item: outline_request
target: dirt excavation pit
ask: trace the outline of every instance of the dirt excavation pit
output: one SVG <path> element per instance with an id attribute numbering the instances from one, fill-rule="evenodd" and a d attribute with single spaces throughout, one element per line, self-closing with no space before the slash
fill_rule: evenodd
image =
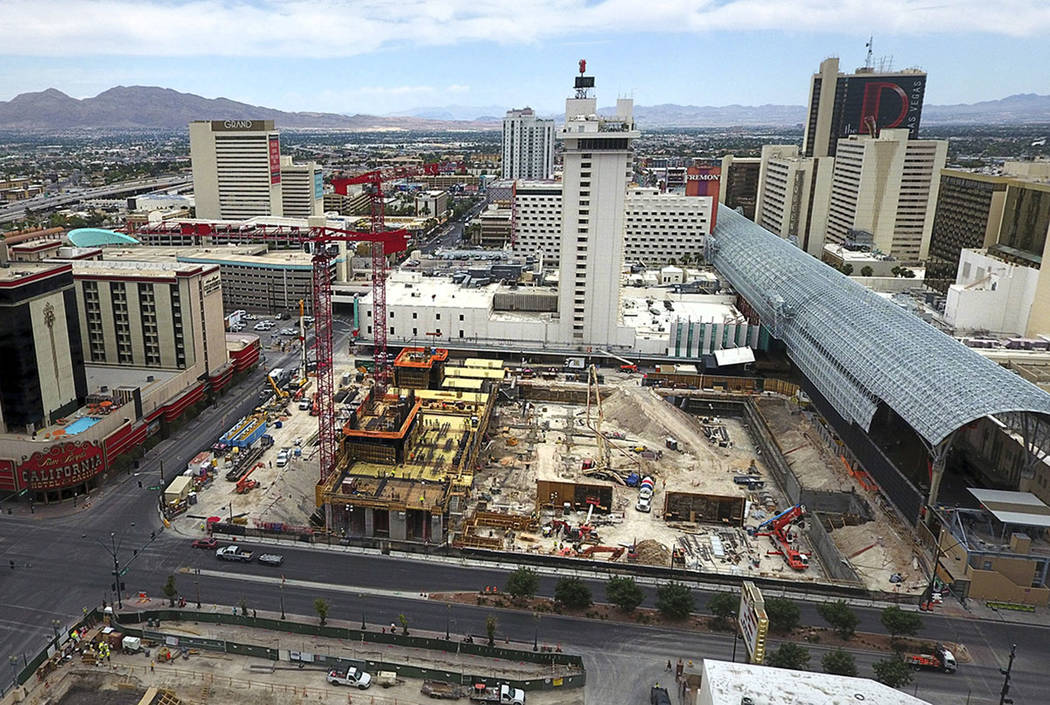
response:
<path id="1" fill-rule="evenodd" d="M 695 417 L 670 404 L 648 388 L 626 385 L 603 390 L 601 431 L 609 440 L 610 468 L 621 478 L 650 476 L 655 480 L 650 512 L 638 510 L 639 488 L 625 485 L 598 471 L 603 464 L 597 435 L 598 415 L 593 405 L 589 417 L 586 403 L 535 401 L 501 402 L 488 433 L 491 439 L 476 479 L 475 507 L 487 511 L 539 517 L 538 525 L 523 530 L 479 524 L 473 532 L 499 549 L 655 565 L 675 566 L 711 572 L 774 576 L 792 575 L 794 579 L 813 580 L 826 578 L 817 560 L 804 572 L 791 571 L 768 537 L 748 535 L 740 522 L 746 511 L 751 526 L 790 506 L 764 466 L 739 418 Z M 563 493 L 577 486 L 599 498 L 593 511 L 586 502 L 574 501 L 567 514 L 561 494 L 551 502 L 551 491 Z M 757 482 L 753 489 L 733 481 L 737 475 L 751 475 Z M 804 532 L 795 531 L 796 549 L 809 552 Z M 707 522 L 697 517 L 706 510 L 727 514 Z M 579 533 L 580 525 L 593 529 L 585 537 Z"/>

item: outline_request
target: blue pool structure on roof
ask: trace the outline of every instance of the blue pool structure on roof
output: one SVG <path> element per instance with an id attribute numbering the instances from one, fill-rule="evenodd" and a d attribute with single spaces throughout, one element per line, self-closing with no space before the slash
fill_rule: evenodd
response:
<path id="1" fill-rule="evenodd" d="M 90 417 L 82 417 L 65 427 L 65 435 L 76 435 L 88 429 L 100 421 L 101 419 Z"/>
<path id="2" fill-rule="evenodd" d="M 138 240 L 126 234 L 101 228 L 79 228 L 70 231 L 67 236 L 72 245 L 79 247 L 99 247 L 111 245 L 136 245 L 141 244 Z"/>

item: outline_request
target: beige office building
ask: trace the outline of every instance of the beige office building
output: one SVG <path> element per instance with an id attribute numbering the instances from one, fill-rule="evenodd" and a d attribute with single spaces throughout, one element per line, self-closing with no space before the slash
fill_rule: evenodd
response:
<path id="1" fill-rule="evenodd" d="M 908 140 L 909 130 L 887 129 L 875 138 L 864 135 L 854 135 L 839 141 L 834 166 L 825 242 L 841 245 L 848 240 L 870 239 L 874 248 L 906 263 L 919 263 L 927 258 L 940 180 L 940 170 L 944 167 L 947 153 L 947 140 Z"/>
<path id="2" fill-rule="evenodd" d="M 304 218 L 323 215 L 324 208 L 323 177 L 321 167 L 314 162 L 308 162 L 304 164 L 293 164 L 291 156 L 281 156 L 281 193 L 283 217 L 294 218 Z"/>
<path id="3" fill-rule="evenodd" d="M 73 260 L 72 265 L 78 303 L 85 362 L 90 365 L 108 365 L 182 370 L 201 364 L 204 371 L 214 370 L 226 362 L 225 336 L 219 266 L 133 260 Z"/>
<path id="4" fill-rule="evenodd" d="M 757 200 L 755 207 L 755 222 L 771 232 L 796 243 L 798 247 L 819 259 L 822 255 L 834 164 L 834 157 L 804 157 L 796 145 L 767 145 L 762 148 Z"/>
<path id="5" fill-rule="evenodd" d="M 257 216 L 282 216 L 282 176 L 279 135 L 272 120 L 214 120 L 191 122 L 189 127 L 191 155 L 196 213 L 198 218 L 210 220 L 241 220 Z"/>

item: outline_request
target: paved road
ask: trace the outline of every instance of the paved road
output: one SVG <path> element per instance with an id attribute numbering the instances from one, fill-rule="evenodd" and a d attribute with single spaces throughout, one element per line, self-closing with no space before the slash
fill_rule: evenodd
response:
<path id="1" fill-rule="evenodd" d="M 332 616 L 358 620 L 362 609 L 371 624 L 389 623 L 406 613 L 413 627 L 443 632 L 447 621 L 453 632 L 482 634 L 490 608 L 465 605 L 452 607 L 419 598 L 419 593 L 447 590 L 474 590 L 485 585 L 503 585 L 505 570 L 456 564 L 435 558 L 412 560 L 297 545 L 273 547 L 287 558 L 281 569 L 218 562 L 209 552 L 191 549 L 189 538 L 162 529 L 155 511 L 155 494 L 138 487 L 138 481 L 159 478 L 161 460 L 169 470 L 180 467 L 253 406 L 265 369 L 294 364 L 294 354 L 270 358 L 260 369 L 175 435 L 150 451 L 136 475 L 116 479 L 85 509 L 40 510 L 35 515 L 0 514 L 0 652 L 0 666 L 37 652 L 53 633 L 52 619 L 64 627 L 88 608 L 110 598 L 112 559 L 98 542 L 114 533 L 121 538 L 120 560 L 130 567 L 125 578 L 126 592 L 158 594 L 167 576 L 175 572 L 180 590 L 193 601 L 198 591 L 205 602 L 232 604 L 244 599 L 254 608 L 278 610 L 282 594 L 279 575 L 288 577 L 283 596 L 287 612 L 310 615 L 314 598 L 323 596 L 332 604 Z M 588 703 L 644 703 L 648 686 L 664 678 L 667 658 L 729 657 L 733 641 L 729 635 L 701 634 L 669 629 L 543 615 L 538 622 L 529 614 L 497 610 L 501 636 L 530 643 L 538 629 L 541 641 L 583 654 L 589 672 Z M 915 678 L 918 694 L 936 704 L 997 703 L 1000 678 L 997 659 L 1004 663 L 1011 641 L 1019 644 L 1011 696 L 1018 705 L 1045 703 L 1050 681 L 1045 664 L 1050 627 L 927 616 L 923 635 L 963 642 L 974 659 L 954 675 L 922 673 Z M 877 610 L 860 608 L 861 630 L 880 631 Z M 869 674 L 874 655 L 863 651 L 855 652 L 862 674 Z M 803 623 L 822 624 L 812 604 L 802 604 Z M 540 592 L 550 595 L 556 578 L 544 575 Z M 824 649 L 814 644 L 812 665 L 817 666 Z M 604 596 L 602 584 L 590 581 L 596 598 Z M 646 585 L 647 604 L 654 604 L 653 588 Z M 179 570 L 201 568 L 199 577 Z M 699 590 L 697 604 L 706 602 L 706 594 Z"/>
<path id="2" fill-rule="evenodd" d="M 0 208 L 0 223 L 21 220 L 24 216 L 25 208 L 29 206 L 35 213 L 44 212 L 73 203 L 99 198 L 107 198 L 132 193 L 144 193 L 160 189 L 184 186 L 192 182 L 184 176 L 170 176 L 153 179 L 137 180 L 88 189 L 80 193 L 64 193 L 51 196 L 40 196 Z"/>

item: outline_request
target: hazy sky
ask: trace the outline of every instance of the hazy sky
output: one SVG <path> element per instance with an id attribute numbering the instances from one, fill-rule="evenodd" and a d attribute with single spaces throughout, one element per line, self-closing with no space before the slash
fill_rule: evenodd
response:
<path id="1" fill-rule="evenodd" d="M 705 105 L 783 103 L 805 105 L 809 76 L 825 56 L 840 55 L 844 71 L 864 64 L 867 35 L 874 34 L 874 56 L 892 56 L 894 68 L 918 66 L 928 71 L 927 104 L 985 101 L 1023 92 L 1050 94 L 1050 0 L 383 0 L 0 0 L 0 100 L 53 86 L 75 97 L 88 97 L 115 85 L 157 85 L 211 97 L 224 97 L 282 109 L 381 114 L 421 106 L 463 105 L 508 107 L 530 105 L 544 111 L 560 111 L 581 57 L 597 79 L 600 105 L 611 104 L 617 95 L 632 95 L 639 104 L 671 103 Z"/>

